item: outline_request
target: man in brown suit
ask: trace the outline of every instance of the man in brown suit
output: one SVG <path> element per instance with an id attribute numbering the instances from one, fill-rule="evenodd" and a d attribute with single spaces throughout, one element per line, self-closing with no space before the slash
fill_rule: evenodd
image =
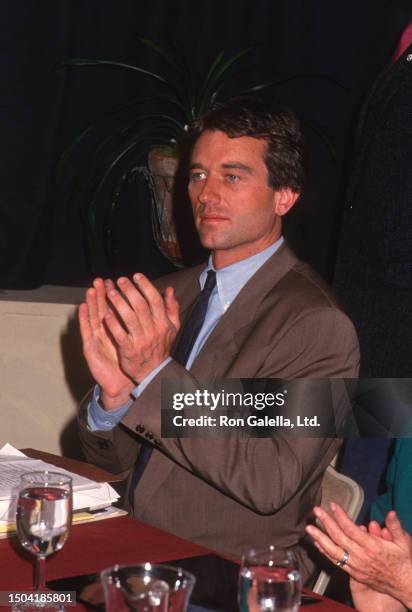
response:
<path id="1" fill-rule="evenodd" d="M 84 451 L 91 462 L 129 477 L 129 494 L 135 517 L 226 554 L 238 557 L 243 547 L 268 545 L 296 546 L 304 579 L 310 575 L 311 566 L 299 544 L 311 509 L 319 501 L 321 476 L 339 448 L 339 439 L 299 437 L 291 439 L 277 432 L 270 438 L 161 438 L 161 380 L 176 379 L 191 381 L 230 378 L 337 378 L 357 376 L 358 346 L 353 326 L 337 305 L 330 290 L 310 268 L 297 259 L 282 240 L 281 218 L 295 204 L 301 188 L 302 174 L 301 134 L 298 122 L 290 113 L 273 112 L 256 102 L 240 99 L 215 108 L 200 121 L 191 157 L 189 191 L 195 222 L 203 245 L 211 250 L 210 264 L 175 273 L 152 285 L 141 273 L 132 279 L 119 278 L 117 284 L 97 278 L 79 312 L 85 357 L 98 386 L 83 402 L 80 414 L 80 434 Z M 201 288 L 202 299 L 208 289 L 206 316 L 191 343 L 188 357 L 178 360 L 175 339 L 186 336 Z"/>

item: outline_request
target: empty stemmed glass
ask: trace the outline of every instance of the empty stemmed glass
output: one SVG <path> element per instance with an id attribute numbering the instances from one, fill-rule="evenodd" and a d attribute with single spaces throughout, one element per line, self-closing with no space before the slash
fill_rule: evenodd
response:
<path id="1" fill-rule="evenodd" d="M 16 517 L 17 534 L 22 546 L 36 556 L 36 567 L 34 585 L 34 593 L 43 592 L 47 590 L 45 586 L 45 557 L 61 549 L 68 537 L 72 518 L 72 479 L 66 475 L 51 471 L 24 473 L 20 478 L 20 484 L 17 504 Z M 40 597 L 34 599 L 33 607 L 42 607 Z"/>
<path id="2" fill-rule="evenodd" d="M 297 612 L 300 604 L 301 584 L 301 579 L 296 558 L 292 551 L 274 547 L 269 545 L 266 549 L 260 550 L 251 549 L 242 556 L 242 562 L 239 579 L 239 604 L 241 612 Z"/>

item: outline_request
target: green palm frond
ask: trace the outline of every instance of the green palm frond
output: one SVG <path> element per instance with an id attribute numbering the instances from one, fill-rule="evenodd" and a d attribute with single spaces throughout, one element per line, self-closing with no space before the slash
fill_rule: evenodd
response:
<path id="1" fill-rule="evenodd" d="M 337 79 L 329 75 L 325 74 L 319 74 L 301 73 L 303 74 L 290 75 L 277 78 L 266 83 L 261 83 L 246 89 L 242 93 L 242 95 L 254 94 L 269 88 L 272 87 L 282 85 L 290 82 L 294 82 L 301 81 L 305 79 L 311 79 L 309 80 L 319 79 L 323 79 L 327 80 L 343 89 L 347 94 L 348 90 L 343 83 Z"/>
<path id="2" fill-rule="evenodd" d="M 83 58 L 68 60 L 62 63 L 62 67 L 83 67 L 104 66 L 136 72 L 149 76 L 163 83 L 169 84 L 167 79 L 156 73 L 147 70 L 137 66 L 120 62 L 108 60 L 103 60 Z"/>
<path id="3" fill-rule="evenodd" d="M 173 54 L 164 49 L 157 44 L 153 41 L 147 38 L 142 37 L 138 37 L 138 40 L 145 45 L 153 50 L 165 59 L 167 63 L 178 72 L 183 72 L 184 68 L 179 62 L 175 55 L 173 58 Z"/>
<path id="4" fill-rule="evenodd" d="M 149 38 L 137 37 L 138 42 L 159 57 L 160 69 L 155 71 L 130 63 L 108 59 L 76 58 L 63 62 L 61 66 L 68 69 L 93 68 L 126 71 L 138 79 L 136 83 L 140 87 L 141 79 L 151 79 L 159 89 L 150 97 L 135 96 L 130 100 L 117 106 L 87 125 L 82 130 L 64 150 L 59 161 L 57 172 L 58 185 L 63 185 L 63 196 L 68 203 L 70 212 L 79 211 L 83 224 L 86 241 L 86 252 L 92 257 L 94 249 L 103 250 L 107 261 L 112 261 L 112 220 L 120 199 L 122 187 L 133 169 L 140 164 L 143 157 L 153 145 L 177 149 L 186 135 L 186 129 L 201 116 L 216 102 L 221 100 L 223 90 L 234 70 L 250 53 L 252 49 L 248 47 L 229 57 L 223 48 L 213 56 L 202 74 L 198 74 L 194 68 L 193 61 L 177 46 L 172 43 L 161 45 Z M 328 75 L 297 74 L 281 76 L 253 85 L 237 95 L 253 95 L 273 87 L 280 87 L 292 81 L 319 78 L 326 79 L 343 88 L 341 83 Z M 67 186 L 64 182 L 69 160 L 73 159 L 80 146 L 84 147 L 90 139 L 96 143 L 79 171 Z M 303 121 L 305 125 L 320 137 L 333 156 L 334 150 L 331 141 L 322 128 L 313 122 Z"/>

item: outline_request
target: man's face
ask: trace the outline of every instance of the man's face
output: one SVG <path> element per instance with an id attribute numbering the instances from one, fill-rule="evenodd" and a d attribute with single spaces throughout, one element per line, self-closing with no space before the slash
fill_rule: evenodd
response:
<path id="1" fill-rule="evenodd" d="M 260 252 L 279 238 L 281 234 L 281 216 L 292 206 L 298 195 L 288 190 L 275 191 L 268 186 L 268 172 L 264 159 L 267 145 L 264 140 L 248 137 L 229 138 L 225 133 L 218 131 L 204 131 L 196 142 L 192 154 L 189 185 L 188 189 L 193 211 L 195 223 L 203 246 L 212 250 L 215 268 L 221 268 Z M 290 196 L 286 207 L 285 195 Z M 294 202 L 289 202 L 291 196 Z"/>

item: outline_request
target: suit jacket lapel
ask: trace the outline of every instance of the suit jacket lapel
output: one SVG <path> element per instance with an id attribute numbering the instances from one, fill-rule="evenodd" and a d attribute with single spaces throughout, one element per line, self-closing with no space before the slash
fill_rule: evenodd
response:
<path id="1" fill-rule="evenodd" d="M 235 354 L 239 351 L 238 333 L 247 326 L 253 324 L 258 308 L 266 295 L 295 264 L 299 261 L 284 243 L 248 281 L 225 313 L 208 338 L 205 344 L 193 363 L 191 370 L 194 376 L 201 378 L 214 378 L 223 377 L 227 370 L 227 364 L 230 360 L 230 356 Z"/>

